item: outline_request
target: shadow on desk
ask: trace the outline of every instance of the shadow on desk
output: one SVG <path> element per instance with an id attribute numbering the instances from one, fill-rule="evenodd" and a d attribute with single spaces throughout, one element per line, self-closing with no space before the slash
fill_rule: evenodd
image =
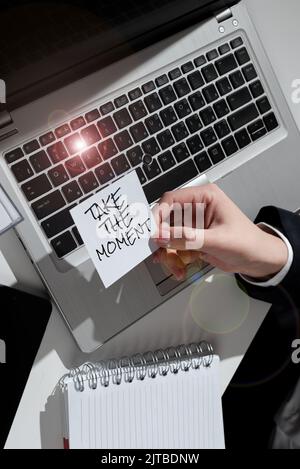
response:
<path id="1" fill-rule="evenodd" d="M 63 416 L 64 418 L 63 409 L 62 395 L 61 390 L 57 388 L 53 394 L 49 397 L 45 406 L 45 411 L 40 413 L 40 424 L 41 446 L 42 449 L 63 449 Z"/>

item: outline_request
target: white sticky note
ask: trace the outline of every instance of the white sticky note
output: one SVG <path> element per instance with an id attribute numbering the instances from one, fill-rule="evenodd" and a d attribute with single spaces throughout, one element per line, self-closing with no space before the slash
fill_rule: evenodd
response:
<path id="1" fill-rule="evenodd" d="M 81 203 L 71 210 L 71 214 L 92 260 L 105 287 L 107 288 L 135 267 L 154 252 L 158 248 L 150 238 L 155 229 L 155 223 L 149 206 L 136 172 L 132 172 L 113 183 Z"/>

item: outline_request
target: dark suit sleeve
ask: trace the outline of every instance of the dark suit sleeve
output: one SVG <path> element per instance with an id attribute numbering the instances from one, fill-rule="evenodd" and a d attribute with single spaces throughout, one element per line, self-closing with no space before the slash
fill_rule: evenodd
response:
<path id="1" fill-rule="evenodd" d="M 250 284 L 237 275 L 236 278 L 239 285 L 251 297 L 277 305 L 287 304 L 300 305 L 300 216 L 285 210 L 271 206 L 268 206 L 261 209 L 254 223 L 264 222 L 278 229 L 289 241 L 293 250 L 293 262 L 289 271 L 281 283 L 275 287 L 261 287 Z"/>

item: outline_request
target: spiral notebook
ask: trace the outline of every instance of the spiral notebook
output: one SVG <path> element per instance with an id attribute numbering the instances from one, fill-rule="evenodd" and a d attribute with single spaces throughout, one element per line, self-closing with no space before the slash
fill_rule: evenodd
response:
<path id="1" fill-rule="evenodd" d="M 80 448 L 89 449 L 165 449 L 224 448 L 224 437 L 221 398 L 219 383 L 219 357 L 213 354 L 213 349 L 207 342 L 197 344 L 183 345 L 167 349 L 99 363 L 86 363 L 80 368 L 71 371 L 61 381 L 65 422 L 64 448 Z"/>

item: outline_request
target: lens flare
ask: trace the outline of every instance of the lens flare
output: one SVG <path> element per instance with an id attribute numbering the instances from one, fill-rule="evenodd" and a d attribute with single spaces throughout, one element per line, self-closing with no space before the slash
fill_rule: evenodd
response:
<path id="1" fill-rule="evenodd" d="M 203 281 L 196 283 L 189 302 L 189 312 L 196 324 L 200 326 L 206 332 L 217 334 L 227 334 L 239 328 L 244 322 L 248 315 L 250 307 L 250 301 L 248 296 L 237 287 L 235 278 L 233 276 L 216 272 Z"/>

